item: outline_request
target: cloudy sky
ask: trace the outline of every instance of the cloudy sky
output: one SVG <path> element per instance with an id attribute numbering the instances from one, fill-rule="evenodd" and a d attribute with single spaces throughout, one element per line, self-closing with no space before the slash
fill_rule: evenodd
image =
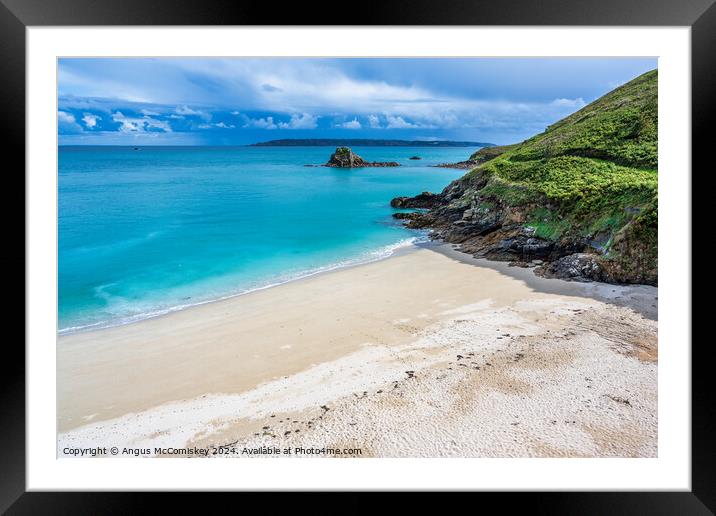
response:
<path id="1" fill-rule="evenodd" d="M 235 145 L 282 138 L 382 138 L 433 140 L 438 139 L 466 140 L 504 144 L 520 141 L 544 130 L 546 126 L 573 112 L 617 86 L 657 66 L 656 58 L 514 59 L 464 58 L 423 59 L 363 58 L 350 59 L 246 58 L 72 58 L 59 61 L 58 124 L 59 144 L 170 145 Z"/>

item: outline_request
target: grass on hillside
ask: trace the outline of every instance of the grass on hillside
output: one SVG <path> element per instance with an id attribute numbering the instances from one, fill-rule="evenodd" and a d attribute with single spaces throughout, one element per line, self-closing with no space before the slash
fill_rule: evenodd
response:
<path id="1" fill-rule="evenodd" d="M 525 206 L 528 210 L 528 224 L 534 227 L 538 236 L 550 239 L 573 235 L 591 236 L 601 232 L 616 233 L 630 221 L 638 222 L 644 238 L 656 242 L 658 198 L 657 143 L 657 71 L 653 70 L 616 89 L 568 117 L 548 127 L 546 131 L 519 144 L 481 149 L 470 158 L 484 162 L 465 176 L 467 180 L 476 178 L 487 179 L 487 184 L 480 192 L 481 196 L 494 198 L 512 206 Z"/>

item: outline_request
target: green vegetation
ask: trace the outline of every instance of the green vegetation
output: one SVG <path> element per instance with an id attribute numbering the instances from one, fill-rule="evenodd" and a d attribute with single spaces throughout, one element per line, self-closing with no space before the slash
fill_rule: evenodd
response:
<path id="1" fill-rule="evenodd" d="M 545 132 L 527 140 L 510 152 L 512 161 L 530 161 L 559 156 L 577 156 L 603 159 L 627 166 L 657 169 L 657 135 L 658 117 L 657 70 L 645 74 L 614 90 L 579 111 L 547 128 Z"/>
<path id="2" fill-rule="evenodd" d="M 546 239 L 555 240 L 561 235 L 569 229 L 569 225 L 567 221 L 563 219 L 560 220 L 552 211 L 543 207 L 539 207 L 530 212 L 530 218 L 527 225 L 535 229 L 535 236 Z"/>
<path id="3" fill-rule="evenodd" d="M 494 158 L 502 154 L 519 146 L 519 144 L 512 144 L 514 145 L 497 146 L 485 147 L 477 151 L 470 156 L 470 160 L 475 161 L 484 162 Z"/>
<path id="4" fill-rule="evenodd" d="M 518 206 L 539 201 L 540 197 L 537 191 L 528 184 L 523 184 L 511 181 L 496 174 L 492 174 L 485 187 L 480 191 L 480 195 L 489 198 L 496 198 L 505 204 L 512 206 Z"/>
<path id="5" fill-rule="evenodd" d="M 626 257 L 634 259 L 635 246 L 639 248 L 640 266 L 656 267 L 657 221 L 658 206 L 657 139 L 658 116 L 657 101 L 657 71 L 653 70 L 616 89 L 568 117 L 548 127 L 546 131 L 519 144 L 481 149 L 470 158 L 481 163 L 464 177 L 463 181 L 481 185 L 478 195 L 512 207 L 518 207 L 526 216 L 526 224 L 534 228 L 537 236 L 553 240 L 579 236 L 603 240 L 607 259 L 618 261 Z"/>

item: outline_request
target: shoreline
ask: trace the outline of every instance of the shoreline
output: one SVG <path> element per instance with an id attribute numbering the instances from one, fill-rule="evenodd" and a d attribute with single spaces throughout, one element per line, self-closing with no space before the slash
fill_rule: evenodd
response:
<path id="1" fill-rule="evenodd" d="M 358 257 L 300 272 L 293 276 L 263 285 L 236 292 L 202 300 L 193 303 L 176 305 L 130 316 L 123 318 L 97 322 L 86 325 L 68 327 L 57 330 L 57 337 L 135 324 L 147 320 L 165 316 L 177 312 L 212 303 L 219 302 L 267 289 L 272 288 L 319 275 L 372 263 L 415 250 L 419 248 L 423 235 L 404 239 L 392 244 L 380 247 L 373 251 L 369 251 Z M 374 254 L 378 253 L 378 257 L 361 259 L 361 256 Z M 419 230 L 410 230 L 415 233 Z M 386 251 L 385 255 L 379 254 Z"/>
<path id="2" fill-rule="evenodd" d="M 58 337 L 134 324 L 200 306 L 223 301 L 255 292 L 280 286 L 296 281 L 384 260 L 420 249 L 429 249 L 461 262 L 481 267 L 486 267 L 523 281 L 537 290 L 556 293 L 565 293 L 569 291 L 570 295 L 582 296 L 633 308 L 649 318 L 656 320 L 658 309 L 649 302 L 634 303 L 635 298 L 620 302 L 605 292 L 610 287 L 614 292 L 651 287 L 647 285 L 624 285 L 601 283 L 593 281 L 582 282 L 565 280 L 560 281 L 571 284 L 571 288 L 563 285 L 555 288 L 556 284 L 550 280 L 556 278 L 543 278 L 533 273 L 534 267 L 519 267 L 511 265 L 507 262 L 475 257 L 459 250 L 460 245 L 437 240 L 423 240 L 424 234 L 399 241 L 394 244 L 378 248 L 374 253 L 387 249 L 388 254 L 363 260 L 359 258 L 352 259 L 299 273 L 294 277 L 241 291 L 187 304 L 173 306 L 116 320 L 103 321 L 86 325 L 63 328 L 56 331 Z M 422 230 L 411 230 L 417 232 Z"/>
<path id="3" fill-rule="evenodd" d="M 640 284 L 615 284 L 592 281 L 579 281 L 556 278 L 545 278 L 534 273 L 535 267 L 512 266 L 509 262 L 475 257 L 471 254 L 460 251 L 460 245 L 439 241 L 428 242 L 416 244 L 417 247 L 427 248 L 464 263 L 479 267 L 486 267 L 523 282 L 530 287 L 540 292 L 583 297 L 623 307 L 631 308 L 647 318 L 656 321 L 658 320 L 658 297 L 654 297 L 653 292 L 658 292 L 658 287 Z"/>
<path id="4" fill-rule="evenodd" d="M 450 245 L 428 243 L 371 263 L 352 266 L 122 326 L 58 336 L 58 455 L 68 446 L 116 445 L 135 446 L 207 446 L 236 441 L 248 446 L 287 443 L 337 445 L 348 441 L 367 450 L 368 456 L 654 456 L 656 448 L 656 321 L 622 304 L 643 305 L 648 292 L 656 305 L 656 287 L 602 285 L 602 291 L 591 285 L 541 278 L 531 285 L 532 270 L 510 267 L 511 276 L 499 270 L 506 262 L 470 263 L 474 258 L 458 255 Z M 430 443 L 432 430 L 419 421 L 401 437 L 406 417 L 429 410 L 425 422 L 440 415 L 432 406 L 452 407 L 443 432 L 481 432 L 464 442 L 462 448 L 437 450 Z M 511 433 L 528 431 L 529 450 L 485 438 L 501 430 L 506 423 Z M 610 451 L 588 436 L 618 431 L 633 433 L 631 441 Z M 497 406 L 533 416 L 514 425 L 502 421 L 502 410 L 485 419 Z M 545 435 L 551 439 L 566 432 L 574 434 L 575 442 L 544 444 Z M 545 419 L 556 410 L 568 420 L 584 422 L 556 424 Z M 551 293 L 535 290 L 543 282 L 550 285 Z M 587 297 L 594 290 L 603 300 Z M 615 370 L 629 371 L 627 375 L 613 375 Z"/>

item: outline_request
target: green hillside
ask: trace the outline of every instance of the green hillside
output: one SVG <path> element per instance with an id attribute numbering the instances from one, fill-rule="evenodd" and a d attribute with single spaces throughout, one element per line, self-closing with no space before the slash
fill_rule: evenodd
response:
<path id="1" fill-rule="evenodd" d="M 554 243 L 557 248 L 578 248 L 575 242 L 590 242 L 585 251 L 598 254 L 602 277 L 608 281 L 657 283 L 657 231 L 658 137 L 657 71 L 653 70 L 640 76 L 607 94 L 566 118 L 550 126 L 543 132 L 519 144 L 481 149 L 470 157 L 479 164 L 458 182 L 456 196 L 454 185 L 447 204 L 434 211 L 431 223 L 425 217 L 420 224 L 426 226 L 455 213 L 458 208 L 470 208 L 468 222 L 459 229 L 459 240 L 469 238 L 468 227 L 484 227 L 476 217 L 501 217 L 502 232 L 516 220 L 534 236 Z M 447 228 L 445 235 L 457 240 L 457 232 Z M 482 236 L 478 245 L 486 245 Z"/>

